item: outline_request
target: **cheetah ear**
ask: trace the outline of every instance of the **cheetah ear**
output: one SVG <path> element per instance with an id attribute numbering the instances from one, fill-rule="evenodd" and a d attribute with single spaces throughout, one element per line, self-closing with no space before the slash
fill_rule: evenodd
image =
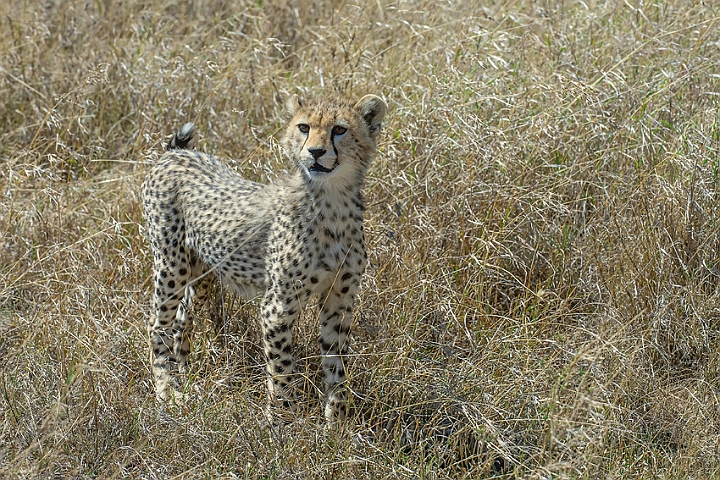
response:
<path id="1" fill-rule="evenodd" d="M 302 107 L 302 103 L 300 99 L 297 95 L 293 94 L 286 98 L 285 103 L 285 107 L 288 113 L 292 116 L 296 114 L 300 109 Z"/>
<path id="2" fill-rule="evenodd" d="M 370 94 L 363 97 L 356 103 L 355 108 L 363 117 L 368 127 L 371 138 L 375 138 L 378 134 L 387 109 L 385 102 L 380 97 Z"/>

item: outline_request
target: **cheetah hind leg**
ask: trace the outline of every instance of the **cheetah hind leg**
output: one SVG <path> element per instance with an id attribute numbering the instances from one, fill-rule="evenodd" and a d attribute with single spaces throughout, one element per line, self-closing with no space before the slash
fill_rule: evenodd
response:
<path id="1" fill-rule="evenodd" d="M 201 278 L 194 283 L 186 286 L 184 297 L 178 308 L 173 326 L 173 351 L 177 360 L 179 373 L 187 375 L 192 335 L 198 311 L 205 306 L 207 293 L 210 283 L 209 277 L 203 276 L 204 272 L 202 265 L 191 261 L 192 274 L 194 278 Z"/>
<path id="2" fill-rule="evenodd" d="M 186 376 L 188 372 L 189 356 L 191 349 L 191 342 L 195 314 L 204 304 L 209 282 L 208 278 L 202 278 L 194 285 L 188 285 L 185 289 L 184 297 L 178 306 L 172 328 L 173 345 L 172 350 L 177 368 L 175 372 L 166 371 L 170 365 L 166 364 L 161 368 L 157 368 L 155 372 L 156 379 L 157 395 L 160 400 L 181 404 L 185 402 L 186 397 L 182 392 L 181 384 L 177 375 Z M 156 316 L 153 316 L 148 328 L 151 334 Z M 151 361 L 155 359 L 151 351 Z"/>
<path id="3" fill-rule="evenodd" d="M 183 376 L 187 375 L 187 368 L 190 349 L 190 343 L 193 326 L 192 309 L 192 302 L 195 295 L 195 289 L 191 286 L 187 286 L 184 295 L 178 306 L 172 328 L 172 358 L 159 363 L 151 351 L 151 360 L 155 360 L 153 368 L 156 381 L 156 392 L 159 400 L 177 404 L 184 404 L 187 398 L 183 391 L 179 375 Z M 153 316 L 148 330 L 152 335 L 153 325 L 157 317 Z"/>
<path id="4" fill-rule="evenodd" d="M 187 375 L 187 369 L 189 357 L 190 349 L 191 336 L 193 328 L 193 299 L 195 296 L 195 289 L 192 285 L 188 285 L 185 289 L 185 293 L 183 299 L 178 307 L 173 326 L 173 351 L 177 360 L 179 374 Z"/>

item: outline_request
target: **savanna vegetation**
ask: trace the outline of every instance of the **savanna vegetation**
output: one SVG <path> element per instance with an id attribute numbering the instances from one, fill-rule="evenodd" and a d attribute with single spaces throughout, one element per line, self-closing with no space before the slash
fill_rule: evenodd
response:
<path id="1" fill-rule="evenodd" d="M 0 478 L 431 478 L 711 478 L 720 476 L 720 13 L 711 1 L 661 0 L 338 1 L 4 0 L 0 3 Z M 292 92 L 310 98 L 330 92 L 356 98 L 368 93 L 380 94 L 390 106 L 378 153 L 367 180 L 366 238 L 371 262 L 360 293 L 348 369 L 352 391 L 351 419 L 343 429 L 327 429 L 321 415 L 316 318 L 309 309 L 296 329 L 298 365 L 306 380 L 304 408 L 290 426 L 268 426 L 263 417 L 266 393 L 255 306 L 219 289 L 203 318 L 222 319 L 221 330 L 206 322 L 196 329 L 189 399 L 183 406 L 159 405 L 154 398 L 145 327 L 150 310 L 151 265 L 139 203 L 139 186 L 171 133 L 187 120 L 197 123 L 196 147 L 227 159 L 232 167 L 250 179 L 272 182 L 291 168 L 276 140 L 284 122 L 283 99 Z"/>

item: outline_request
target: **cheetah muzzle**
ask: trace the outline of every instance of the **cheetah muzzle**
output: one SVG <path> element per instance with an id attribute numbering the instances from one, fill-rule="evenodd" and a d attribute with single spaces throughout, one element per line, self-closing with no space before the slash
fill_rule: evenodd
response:
<path id="1" fill-rule="evenodd" d="M 143 212 L 153 256 L 154 283 L 153 310 L 148 326 L 152 366 L 159 400 L 181 399 L 182 383 L 179 376 L 186 371 L 190 349 L 193 307 L 204 300 L 209 281 L 218 280 L 246 298 L 259 298 L 263 346 L 266 359 L 270 414 L 284 416 L 296 401 L 295 362 L 292 353 L 293 327 L 303 307 L 313 295 L 319 298 L 320 345 L 325 393 L 324 415 L 331 423 L 345 418 L 347 410 L 345 356 L 356 296 L 367 261 L 363 232 L 363 199 L 361 191 L 367 170 L 376 150 L 376 139 L 386 111 L 386 104 L 377 96 L 367 95 L 354 104 L 335 97 L 304 102 L 292 95 L 285 104 L 291 116 L 281 143 L 296 167 L 296 173 L 276 184 L 261 184 L 244 179 L 212 155 L 186 149 L 195 126 L 186 123 L 168 145 L 168 150 L 151 169 L 142 186 Z"/>
<path id="2" fill-rule="evenodd" d="M 309 168 L 309 172 L 318 173 L 331 173 L 337 165 L 338 164 L 334 164 L 332 168 L 329 169 L 316 162 Z"/>

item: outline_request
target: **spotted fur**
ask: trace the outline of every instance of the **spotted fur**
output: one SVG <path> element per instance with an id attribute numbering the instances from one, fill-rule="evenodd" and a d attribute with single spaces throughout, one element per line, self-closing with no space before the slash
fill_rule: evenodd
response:
<path id="1" fill-rule="evenodd" d="M 261 324 L 269 392 L 269 411 L 285 415 L 296 400 L 292 329 L 302 307 L 312 295 L 318 295 L 320 310 L 320 345 L 326 395 L 324 414 L 330 422 L 344 419 L 347 407 L 346 376 L 344 363 L 355 298 L 367 262 L 363 233 L 363 198 L 361 192 L 367 169 L 376 149 L 376 140 L 387 106 L 378 96 L 367 95 L 354 105 L 336 97 L 306 103 L 293 96 L 286 103 L 291 116 L 282 143 L 297 168 L 296 173 L 278 184 L 260 184 L 243 179 L 217 158 L 204 153 L 183 149 L 192 135 L 192 126 L 184 126 L 149 174 L 142 186 L 143 209 L 154 260 L 154 289 L 153 312 L 148 327 L 157 396 L 162 400 L 177 398 L 182 385 L 177 374 L 184 372 L 188 361 L 192 320 L 189 314 L 193 302 L 203 300 L 207 280 L 213 276 L 247 298 L 260 297 Z"/>

